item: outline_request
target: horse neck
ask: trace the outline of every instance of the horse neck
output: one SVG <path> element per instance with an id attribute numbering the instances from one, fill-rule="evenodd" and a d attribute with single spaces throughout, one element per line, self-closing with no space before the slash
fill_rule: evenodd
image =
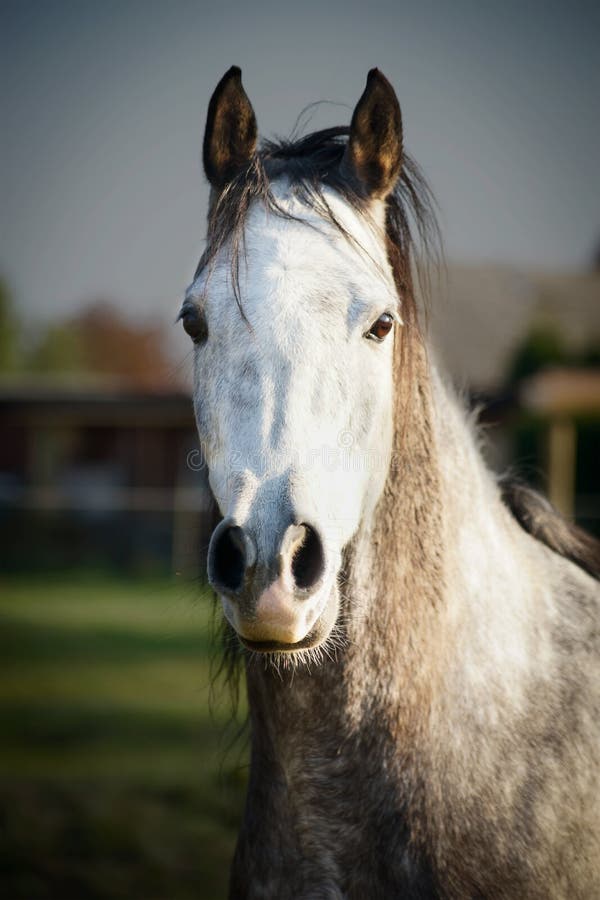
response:
<path id="1" fill-rule="evenodd" d="M 411 349 L 412 367 L 397 366 L 394 451 L 385 490 L 373 519 L 359 537 L 351 569 L 350 603 L 365 610 L 364 619 L 352 618 L 352 646 L 369 649 L 370 661 L 367 679 L 355 679 L 355 707 L 362 688 L 364 709 L 366 693 L 384 699 L 373 720 L 383 722 L 388 715 L 397 740 L 418 743 L 424 728 L 455 734 L 458 744 L 468 729 L 500 715 L 507 723 L 516 713 L 542 655 L 531 648 L 532 637 L 546 615 L 551 593 L 545 549 L 523 532 L 502 502 L 496 479 L 486 466 L 472 420 L 451 388 L 446 387 L 422 344 L 416 340 Z M 463 715 L 465 705 L 480 711 L 478 724 Z"/>

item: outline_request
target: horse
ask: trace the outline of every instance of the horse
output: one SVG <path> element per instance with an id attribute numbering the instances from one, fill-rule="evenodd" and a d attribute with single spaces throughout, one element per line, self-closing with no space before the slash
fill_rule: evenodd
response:
<path id="1" fill-rule="evenodd" d="M 194 345 L 194 409 L 219 520 L 209 542 L 207 572 L 245 672 L 250 724 L 251 761 L 245 809 L 230 876 L 230 898 L 372 900 L 395 898 L 585 898 L 600 897 L 600 557 L 595 540 L 559 518 L 545 500 L 527 488 L 505 484 L 485 466 L 472 416 L 439 370 L 422 325 L 416 266 L 417 238 L 431 245 L 436 235 L 432 197 L 418 167 L 404 150 L 401 110 L 393 88 L 381 72 L 372 69 L 349 125 L 258 143 L 256 117 L 236 66 L 220 80 L 209 103 L 202 159 L 210 188 L 207 245 L 179 314 Z"/>

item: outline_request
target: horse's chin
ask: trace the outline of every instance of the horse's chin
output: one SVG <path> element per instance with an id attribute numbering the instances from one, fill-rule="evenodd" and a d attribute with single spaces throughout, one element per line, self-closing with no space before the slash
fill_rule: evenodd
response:
<path id="1" fill-rule="evenodd" d="M 296 653 L 317 647 L 326 642 L 332 631 L 338 615 L 339 607 L 339 597 L 337 585 L 333 585 L 322 610 L 306 635 L 299 641 L 292 643 L 287 643 L 276 641 L 260 641 L 250 640 L 237 632 L 239 640 L 244 647 L 252 652 L 269 654 L 270 653 Z"/>

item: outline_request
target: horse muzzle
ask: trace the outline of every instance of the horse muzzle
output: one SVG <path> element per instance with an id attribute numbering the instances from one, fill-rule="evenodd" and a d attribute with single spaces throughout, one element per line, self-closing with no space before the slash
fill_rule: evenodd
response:
<path id="1" fill-rule="evenodd" d="M 334 578 L 328 572 L 324 543 L 317 529 L 305 523 L 289 525 L 284 531 L 275 550 L 269 558 L 261 557 L 252 534 L 228 517 L 218 525 L 211 538 L 208 555 L 208 575 L 210 584 L 221 597 L 226 617 L 241 639 L 250 649 L 262 651 L 297 649 L 314 644 L 313 633 L 330 599 Z"/>

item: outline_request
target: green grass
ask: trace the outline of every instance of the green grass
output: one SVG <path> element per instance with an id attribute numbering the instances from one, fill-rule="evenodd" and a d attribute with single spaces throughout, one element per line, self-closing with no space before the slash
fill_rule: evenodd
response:
<path id="1" fill-rule="evenodd" d="M 238 738 L 226 692 L 211 704 L 211 602 L 199 587 L 166 582 L 140 582 L 79 576 L 0 578 L 0 895 L 7 900 L 118 898 L 130 900 L 214 900 L 226 896 L 227 874 L 241 813 L 247 768 L 245 741 Z"/>

